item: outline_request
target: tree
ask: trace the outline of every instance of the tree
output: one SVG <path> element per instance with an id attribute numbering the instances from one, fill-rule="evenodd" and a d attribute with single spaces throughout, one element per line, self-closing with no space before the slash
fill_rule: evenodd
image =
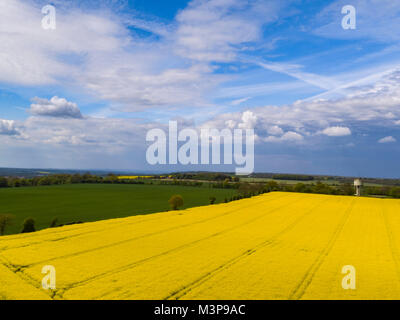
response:
<path id="1" fill-rule="evenodd" d="M 211 205 L 215 204 L 216 200 L 216 197 L 215 196 L 211 196 L 209 199 Z"/>
<path id="2" fill-rule="evenodd" d="M 1 214 L 0 217 L 0 235 L 4 235 L 5 233 L 6 227 L 12 225 L 14 220 L 15 216 L 8 214 Z"/>
<path id="3" fill-rule="evenodd" d="M 271 180 L 267 182 L 265 186 L 266 191 L 269 192 L 275 191 L 279 191 L 280 188 L 278 183 L 275 181 Z"/>
<path id="4" fill-rule="evenodd" d="M 238 193 L 244 195 L 246 195 L 250 193 L 251 191 L 251 187 L 249 183 L 245 182 L 244 183 L 240 183 L 238 190 Z"/>
<path id="5" fill-rule="evenodd" d="M 344 195 L 350 195 L 348 196 L 354 195 L 355 191 L 354 186 L 353 187 L 350 183 L 346 183 L 342 185 L 341 188 Z"/>
<path id="6" fill-rule="evenodd" d="M 180 195 L 173 195 L 168 201 L 172 209 L 172 210 L 176 210 L 184 204 L 183 197 Z"/>
<path id="7" fill-rule="evenodd" d="M 297 183 L 294 187 L 293 189 L 295 192 L 302 193 L 306 192 L 307 188 L 307 186 L 303 183 Z"/>
<path id="8" fill-rule="evenodd" d="M 332 194 L 332 188 L 330 186 L 319 181 L 313 186 L 313 192 L 317 193 L 318 194 Z"/>
<path id="9" fill-rule="evenodd" d="M 57 226 L 58 222 L 58 218 L 57 217 L 53 218 L 53 219 L 50 224 L 50 228 L 58 227 Z"/>
<path id="10" fill-rule="evenodd" d="M 7 188 L 9 186 L 8 181 L 8 179 L 4 177 L 0 177 L 0 188 Z"/>
<path id="11" fill-rule="evenodd" d="M 32 218 L 26 218 L 23 224 L 23 231 L 22 229 L 21 233 L 26 233 L 35 232 L 35 220 Z"/>
<path id="12" fill-rule="evenodd" d="M 390 196 L 394 197 L 395 198 L 400 198 L 400 188 L 398 187 L 394 187 L 392 188 L 391 188 L 389 192 Z"/>

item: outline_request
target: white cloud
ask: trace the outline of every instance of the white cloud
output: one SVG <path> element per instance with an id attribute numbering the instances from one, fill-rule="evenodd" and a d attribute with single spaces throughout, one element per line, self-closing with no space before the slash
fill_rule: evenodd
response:
<path id="1" fill-rule="evenodd" d="M 272 136 L 265 137 L 264 141 L 269 142 L 298 142 L 303 141 L 304 137 L 300 134 L 296 132 L 290 131 L 289 131 L 285 133 L 280 137 Z"/>
<path id="2" fill-rule="evenodd" d="M 234 129 L 236 126 L 236 122 L 233 120 L 227 120 L 225 123 L 228 128 L 230 129 Z"/>
<path id="3" fill-rule="evenodd" d="M 230 103 L 232 104 L 230 105 L 237 106 L 249 100 L 250 99 L 252 98 L 250 97 L 245 97 L 247 98 L 236 99 L 238 100 L 234 100 Z"/>
<path id="4" fill-rule="evenodd" d="M 16 127 L 16 124 L 14 120 L 8 120 L 0 119 L 0 135 L 7 135 L 11 136 L 15 135 L 19 135 L 19 133 Z"/>
<path id="5" fill-rule="evenodd" d="M 252 117 L 256 118 L 255 128 L 257 135 L 261 137 L 261 142 L 266 133 L 268 141 L 284 141 L 279 138 L 269 136 L 279 136 L 283 134 L 277 127 L 285 131 L 298 132 L 305 141 L 318 134 L 324 134 L 330 136 L 344 136 L 352 134 L 350 127 L 361 125 L 378 128 L 395 126 L 393 119 L 400 119 L 400 70 L 396 70 L 388 74 L 385 74 L 373 84 L 355 87 L 340 99 L 321 99 L 309 101 L 308 100 L 298 101 L 292 104 L 280 106 L 270 105 L 251 109 Z M 224 127 L 230 120 L 236 123 L 241 123 L 244 114 L 240 112 L 218 115 L 207 123 L 211 127 Z"/>
<path id="6" fill-rule="evenodd" d="M 283 135 L 284 133 L 283 129 L 280 127 L 276 125 L 269 127 L 267 130 L 268 133 L 272 135 Z"/>
<path id="7" fill-rule="evenodd" d="M 8 135 L 0 134 L 0 147 L 3 156 L 1 160 L 2 165 L 49 167 L 68 168 L 86 168 L 91 169 L 118 168 L 122 169 L 131 168 L 143 168 L 146 164 L 145 152 L 146 146 L 145 139 L 147 130 L 155 127 L 156 125 L 144 124 L 132 119 L 104 119 L 87 117 L 84 122 L 80 119 L 51 118 L 33 116 L 22 122 L 16 122 L 11 126 L 20 131 L 20 135 L 10 135 L 10 123 L 7 121 Z M 0 122 L 0 128 L 4 128 L 1 120 Z M 163 128 L 160 124 L 156 126 Z"/>
<path id="8" fill-rule="evenodd" d="M 351 135 L 351 131 L 348 127 L 344 127 L 334 126 L 332 127 L 328 127 L 321 131 L 322 134 L 333 137 L 342 136 L 346 136 Z"/>
<path id="9" fill-rule="evenodd" d="M 125 30 L 120 24 L 105 16 L 90 14 L 85 14 L 78 10 L 71 8 L 65 11 L 57 7 L 57 30 L 44 30 L 41 26 L 42 15 L 41 7 L 32 2 L 17 0 L 2 0 L 0 4 L 0 40 L 3 49 L 0 54 L 0 81 L 25 85 L 35 85 L 54 84 L 63 79 L 80 79 L 84 68 L 80 68 L 87 58 L 96 53 L 115 51 L 127 41 L 127 34 Z"/>
<path id="10" fill-rule="evenodd" d="M 388 136 L 383 138 L 379 140 L 378 139 L 378 143 L 384 144 L 385 143 L 393 143 L 397 141 L 393 136 Z"/>
<path id="11" fill-rule="evenodd" d="M 242 129 L 254 129 L 255 126 L 257 122 L 257 117 L 253 112 L 248 110 L 248 111 L 243 112 L 242 117 L 242 123 L 241 123 L 237 126 Z"/>
<path id="12" fill-rule="evenodd" d="M 303 140 L 303 136 L 297 132 L 289 131 L 290 132 L 286 132 L 281 138 L 282 141 L 299 141 Z"/>
<path id="13" fill-rule="evenodd" d="M 212 61 L 221 62 L 229 62 L 236 59 L 236 55 L 244 44 L 262 39 L 262 25 L 278 20 L 277 12 L 284 6 L 284 1 L 252 1 L 230 0 L 193 0 L 186 9 L 180 12 L 177 17 L 177 21 L 178 27 L 176 33 L 173 37 L 175 39 L 176 51 L 181 55 L 197 61 L 208 62 Z"/>
<path id="14" fill-rule="evenodd" d="M 98 98 L 110 102 L 114 107 L 124 111 L 135 111 L 158 107 L 197 107 L 211 104 L 207 98 L 218 85 L 229 77 L 216 74 L 214 62 L 235 60 L 238 53 L 251 41 L 259 41 L 262 36 L 262 28 L 264 24 L 274 21 L 278 18 L 277 13 L 284 4 L 276 2 L 233 0 L 193 0 L 186 9 L 181 10 L 176 19 L 168 25 L 139 19 L 134 15 L 122 18 L 109 11 L 92 10 L 82 11 L 76 1 L 73 5 L 57 0 L 57 29 L 49 31 L 41 28 L 41 7 L 32 2 L 20 0 L 2 0 L 0 4 L 0 40 L 2 47 L 0 54 L 0 82 L 30 86 L 43 85 L 63 85 L 78 87 Z M 150 32 L 158 36 L 149 39 L 141 37 L 130 26 Z"/>
<path id="15" fill-rule="evenodd" d="M 183 68 L 169 69 L 161 71 L 146 71 L 141 69 L 134 57 L 127 57 L 114 64 L 109 64 L 107 60 L 100 66 L 101 72 L 97 69 L 101 64 L 94 63 L 88 72 L 86 82 L 89 89 L 95 93 L 99 94 L 101 98 L 122 105 L 120 109 L 124 111 L 137 111 L 149 108 L 171 106 L 175 108 L 189 105 L 193 107 L 207 105 L 208 102 L 205 100 L 206 92 L 211 92 L 221 81 L 219 78 L 212 75 L 212 69 L 205 65 L 198 65 L 187 68 Z M 158 57 L 149 57 L 148 65 L 159 64 Z"/>
<path id="16" fill-rule="evenodd" d="M 49 100 L 36 97 L 31 100 L 36 103 L 32 103 L 29 112 L 34 115 L 55 117 L 66 118 L 75 118 L 79 119 L 83 117 L 76 103 L 70 102 L 65 99 L 54 96 Z"/>
<path id="17" fill-rule="evenodd" d="M 152 128 L 156 125 L 141 124 L 135 120 L 129 119 L 107 119 L 87 117 L 84 121 L 74 118 L 70 119 L 58 118 L 38 117 L 34 116 L 27 119 L 23 124 L 22 128 L 24 136 L 24 140 L 32 146 L 39 145 L 59 146 L 65 148 L 87 148 L 87 151 L 106 152 L 122 152 L 131 147 L 142 145 L 145 140 L 145 132 L 148 128 Z"/>

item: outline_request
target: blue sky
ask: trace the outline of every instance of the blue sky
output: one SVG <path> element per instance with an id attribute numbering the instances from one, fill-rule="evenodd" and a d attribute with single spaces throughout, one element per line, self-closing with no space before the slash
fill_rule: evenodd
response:
<path id="1" fill-rule="evenodd" d="M 230 167 L 172 166 L 151 167 L 146 162 L 146 132 L 152 128 L 164 127 L 170 120 L 178 120 L 181 127 L 209 127 L 224 128 L 253 127 L 256 133 L 255 170 L 259 172 L 287 172 L 363 176 L 400 177 L 398 162 L 400 154 L 400 2 L 385 0 L 315 1 L 224 0 L 164 1 L 147 0 L 119 1 L 53 1 L 56 11 L 56 30 L 44 30 L 41 25 L 43 7 L 48 1 L 3 0 L 0 6 L 0 157 L 0 166 L 97 169 L 164 170 L 230 170 Z M 357 25 L 355 30 L 342 28 L 342 8 L 351 4 L 356 10 Z"/>

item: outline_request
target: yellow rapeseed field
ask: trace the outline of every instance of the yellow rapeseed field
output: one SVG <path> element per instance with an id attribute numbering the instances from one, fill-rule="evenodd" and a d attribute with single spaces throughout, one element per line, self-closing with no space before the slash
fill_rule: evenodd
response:
<path id="1" fill-rule="evenodd" d="M 400 201 L 396 200 L 288 193 L 277 192 L 229 203 L 170 212 L 61 227 L 29 234 L 0 237 L 0 299 L 396 299 L 400 298 Z M 42 289 L 42 268 L 47 265 L 55 266 L 56 274 L 56 290 Z M 342 271 L 343 266 L 353 266 L 355 270 L 355 289 L 344 289 L 342 285 L 345 275 Z"/>
<path id="2" fill-rule="evenodd" d="M 118 176 L 118 179 L 123 180 L 131 180 L 142 179 L 146 179 L 153 178 L 153 176 Z"/>

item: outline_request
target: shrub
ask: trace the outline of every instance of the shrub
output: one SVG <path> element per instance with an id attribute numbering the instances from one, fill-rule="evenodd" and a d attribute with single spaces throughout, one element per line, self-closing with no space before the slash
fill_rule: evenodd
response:
<path id="1" fill-rule="evenodd" d="M 3 177 L 0 177 L 0 188 L 5 188 L 9 186 L 7 178 Z"/>
<path id="2" fill-rule="evenodd" d="M 58 218 L 56 217 L 55 219 L 54 217 L 50 224 L 50 228 L 58 227 L 57 226 L 58 222 Z"/>
<path id="3" fill-rule="evenodd" d="M 355 191 L 354 186 L 353 187 L 350 183 L 346 183 L 341 186 L 342 192 L 344 195 L 348 195 L 350 196 L 354 195 Z"/>
<path id="4" fill-rule="evenodd" d="M 176 210 L 184 204 L 183 197 L 180 195 L 173 195 L 169 200 L 168 202 L 172 209 L 172 210 Z"/>
<path id="5" fill-rule="evenodd" d="M 390 189 L 389 193 L 392 197 L 396 198 L 400 198 L 400 188 L 398 187 L 394 187 Z"/>
<path id="6" fill-rule="evenodd" d="M 280 189 L 279 184 L 275 181 L 271 180 L 266 183 L 265 188 L 267 192 L 275 191 L 279 191 Z"/>
<path id="7" fill-rule="evenodd" d="M 32 218 L 26 218 L 23 224 L 23 231 L 22 229 L 21 233 L 26 233 L 35 232 L 35 220 Z"/>

